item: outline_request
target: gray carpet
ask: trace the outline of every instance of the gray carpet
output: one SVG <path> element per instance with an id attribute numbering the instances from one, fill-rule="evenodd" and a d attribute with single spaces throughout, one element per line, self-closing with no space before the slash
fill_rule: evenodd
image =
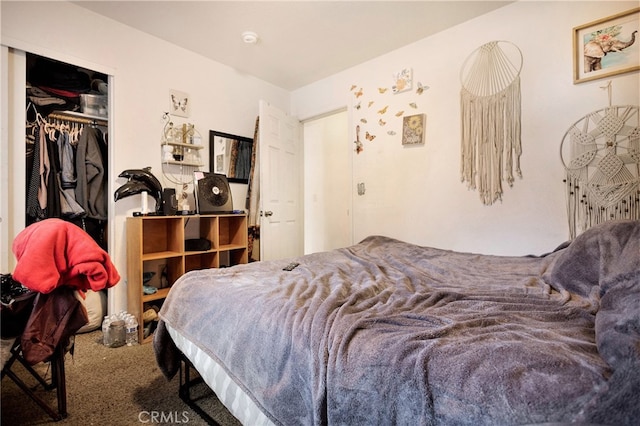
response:
<path id="1" fill-rule="evenodd" d="M 205 421 L 178 397 L 179 376 L 168 382 L 158 369 L 151 344 L 116 348 L 107 348 L 101 344 L 102 334 L 100 330 L 89 333 L 77 335 L 74 355 L 67 354 L 65 365 L 66 370 L 68 417 L 56 423 L 18 388 L 8 376 L 2 379 L 1 425 L 40 425 L 45 424 L 68 425 L 92 425 L 109 426 L 151 424 L 172 424 L 207 425 Z M 193 395 L 198 397 L 198 405 L 222 426 L 236 426 L 240 424 L 222 405 L 205 384 L 195 386 Z M 30 385 L 36 383 L 20 365 L 14 365 L 13 370 Z M 55 391 L 45 391 L 38 387 L 36 391 L 55 406 Z M 38 364 L 38 370 L 46 373 L 48 364 Z"/>

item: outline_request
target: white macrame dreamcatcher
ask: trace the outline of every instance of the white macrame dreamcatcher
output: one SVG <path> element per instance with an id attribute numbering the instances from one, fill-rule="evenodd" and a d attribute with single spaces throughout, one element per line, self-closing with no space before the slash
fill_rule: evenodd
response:
<path id="1" fill-rule="evenodd" d="M 640 219 L 640 147 L 639 106 L 611 106 L 589 113 L 571 126 L 563 137 L 561 145 L 561 159 L 566 171 L 567 210 L 571 240 L 580 232 L 597 224 L 614 219 Z"/>
<path id="2" fill-rule="evenodd" d="M 461 179 L 471 189 L 478 189 L 481 200 L 487 206 L 501 199 L 503 191 L 502 182 L 506 181 L 512 187 L 514 179 L 513 174 L 515 161 L 515 171 L 521 178 L 520 162 L 521 150 L 521 122 L 520 72 L 522 67 L 522 55 L 518 47 L 506 41 L 492 41 L 479 47 L 466 60 L 461 72 L 461 124 L 462 130 L 461 153 Z"/>

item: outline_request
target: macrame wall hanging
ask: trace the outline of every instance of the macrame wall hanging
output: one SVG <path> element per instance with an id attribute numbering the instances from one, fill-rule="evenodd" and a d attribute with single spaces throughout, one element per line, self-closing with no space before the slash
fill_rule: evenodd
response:
<path id="1" fill-rule="evenodd" d="M 638 106 L 611 106 L 610 83 L 609 85 L 609 107 L 592 112 L 578 120 L 568 129 L 561 142 L 561 159 L 566 171 L 567 212 L 571 239 L 581 232 L 597 224 L 614 219 L 640 219 L 640 114 Z"/>
<path id="2" fill-rule="evenodd" d="M 514 180 L 514 170 L 521 178 L 520 162 L 521 150 L 521 121 L 520 73 L 522 66 L 522 55 L 518 47 L 509 42 L 501 41 L 493 41 L 479 47 L 466 60 L 461 72 L 461 118 L 462 124 L 461 159 L 461 179 L 471 189 L 477 189 L 483 204 L 490 205 L 502 198 L 502 182 L 506 181 L 512 187 Z"/>

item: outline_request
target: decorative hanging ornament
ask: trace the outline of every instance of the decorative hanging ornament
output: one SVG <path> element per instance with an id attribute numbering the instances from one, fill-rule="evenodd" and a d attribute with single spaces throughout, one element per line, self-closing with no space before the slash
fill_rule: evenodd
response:
<path id="1" fill-rule="evenodd" d="M 481 46 L 468 57 L 463 65 L 460 76 L 462 85 L 461 94 L 462 137 L 461 144 L 461 179 L 471 189 L 478 189 L 482 202 L 486 205 L 490 205 L 497 200 L 501 200 L 503 191 L 502 182 L 506 181 L 511 187 L 514 181 L 513 170 L 521 177 L 520 162 L 521 150 L 521 121 L 520 73 L 523 60 L 521 52 L 514 44 L 504 41 L 492 41 Z"/>
<path id="2" fill-rule="evenodd" d="M 567 210 L 571 240 L 579 233 L 597 224 L 614 219 L 640 219 L 640 117 L 639 106 L 610 106 L 590 113 L 575 122 L 564 135 L 560 149 L 561 159 L 566 171 Z"/>

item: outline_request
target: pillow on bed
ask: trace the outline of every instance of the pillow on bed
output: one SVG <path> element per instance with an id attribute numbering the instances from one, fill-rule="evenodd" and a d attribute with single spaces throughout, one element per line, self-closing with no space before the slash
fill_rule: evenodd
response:
<path id="1" fill-rule="evenodd" d="M 591 228 L 580 235 L 555 259 L 545 277 L 546 281 L 559 291 L 565 290 L 583 297 L 589 297 L 596 286 L 600 287 L 599 292 L 604 294 L 607 286 L 615 282 L 618 278 L 632 274 L 640 275 L 639 263 L 640 251 L 640 221 L 626 220 L 606 222 Z"/>

